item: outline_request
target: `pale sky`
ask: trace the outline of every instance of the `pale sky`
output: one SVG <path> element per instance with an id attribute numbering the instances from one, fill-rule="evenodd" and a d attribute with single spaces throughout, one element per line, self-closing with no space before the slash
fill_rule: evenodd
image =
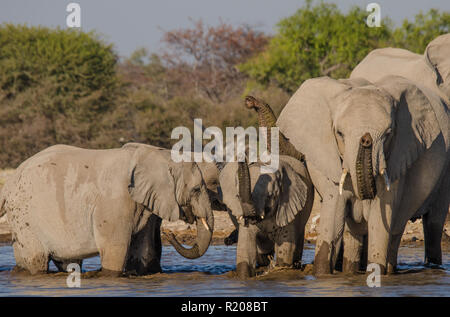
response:
<path id="1" fill-rule="evenodd" d="M 170 30 L 175 28 L 191 26 L 190 19 L 202 19 L 206 24 L 214 25 L 221 21 L 238 24 L 246 23 L 255 26 L 260 30 L 269 33 L 274 33 L 276 23 L 282 18 L 291 15 L 304 4 L 305 0 L 130 0 L 126 1 L 120 0 L 0 0 L 0 23 L 8 22 L 17 24 L 40 25 L 52 27 L 59 26 L 66 29 L 66 6 L 73 1 L 81 5 L 81 28 L 85 31 L 96 30 L 108 43 L 113 43 L 117 52 L 122 56 L 128 56 L 137 48 L 144 47 L 155 53 L 160 47 L 160 40 L 163 30 Z M 339 8 L 345 12 L 352 6 L 356 5 L 364 9 L 371 2 L 377 2 L 381 7 L 381 17 L 389 16 L 398 26 L 404 18 L 412 19 L 420 10 L 427 11 L 432 8 L 450 12 L 450 0 L 331 0 L 326 2 L 337 3 Z"/>

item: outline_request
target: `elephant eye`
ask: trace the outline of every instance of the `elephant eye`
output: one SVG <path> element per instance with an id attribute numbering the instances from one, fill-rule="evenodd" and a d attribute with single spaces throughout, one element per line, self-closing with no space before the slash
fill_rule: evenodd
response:
<path id="1" fill-rule="evenodd" d="M 337 133 L 342 139 L 344 136 L 342 132 L 338 130 Z"/>
<path id="2" fill-rule="evenodd" d="M 200 186 L 197 186 L 193 188 L 192 193 L 195 194 L 199 194 L 200 192 Z"/>

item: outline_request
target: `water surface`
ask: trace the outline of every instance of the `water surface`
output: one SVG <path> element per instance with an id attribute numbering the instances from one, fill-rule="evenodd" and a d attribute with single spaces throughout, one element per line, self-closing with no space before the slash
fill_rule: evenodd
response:
<path id="1" fill-rule="evenodd" d="M 68 288 L 66 284 L 67 274 L 51 274 L 36 276 L 27 276 L 12 274 L 11 271 L 15 264 L 12 246 L 0 246 L 0 296 L 146 296 L 260 296 L 264 297 L 279 296 L 444 296 L 450 296 L 450 252 L 443 253 L 443 265 L 439 268 L 423 268 L 423 247 L 402 246 L 399 252 L 400 274 L 381 276 L 381 288 L 369 288 L 366 283 L 367 276 L 362 274 L 351 276 L 339 274 L 324 278 L 317 278 L 307 274 L 293 278 L 289 275 L 270 275 L 270 278 L 260 278 L 256 280 L 242 281 L 233 278 L 229 272 L 235 269 L 235 247 L 219 246 L 211 246 L 203 257 L 195 260 L 188 260 L 178 255 L 172 247 L 163 247 L 162 266 L 164 273 L 142 277 L 118 278 L 81 278 L 81 288 Z M 96 270 L 100 268 L 99 256 L 83 261 L 83 272 Z M 314 245 L 306 245 L 304 252 L 304 263 L 312 263 L 314 256 Z M 52 263 L 50 269 L 57 271 Z"/>

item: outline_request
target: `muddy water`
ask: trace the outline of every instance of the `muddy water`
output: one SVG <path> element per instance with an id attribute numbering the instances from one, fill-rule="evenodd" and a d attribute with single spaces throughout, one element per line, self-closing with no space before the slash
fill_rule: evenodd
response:
<path id="1" fill-rule="evenodd" d="M 381 288 L 369 288 L 366 283 L 366 275 L 345 276 L 339 273 L 330 277 L 315 279 L 308 270 L 285 270 L 266 273 L 252 280 L 242 281 L 235 279 L 230 271 L 235 269 L 235 247 L 211 246 L 202 258 L 195 260 L 187 260 L 178 255 L 172 247 L 164 247 L 162 262 L 164 273 L 144 277 L 118 278 L 113 279 L 81 276 L 81 288 L 67 288 L 66 283 L 67 274 L 57 273 L 38 276 L 27 276 L 12 274 L 11 271 L 15 263 L 11 246 L 0 246 L 0 296 L 26 296 L 30 295 L 47 296 L 262 296 L 266 297 L 275 296 L 442 296 L 450 296 L 450 253 L 445 251 L 441 268 L 423 268 L 423 247 L 401 247 L 399 254 L 399 274 L 381 277 Z M 97 270 L 100 266 L 99 257 L 84 260 L 83 272 Z M 304 254 L 304 263 L 311 263 L 314 256 L 314 245 L 307 245 Z M 57 271 L 52 264 L 50 269 Z"/>

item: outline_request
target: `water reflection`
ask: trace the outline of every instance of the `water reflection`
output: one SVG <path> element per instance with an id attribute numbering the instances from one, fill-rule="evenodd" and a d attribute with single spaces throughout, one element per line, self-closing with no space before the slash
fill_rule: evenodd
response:
<path id="1" fill-rule="evenodd" d="M 298 271 L 287 272 L 287 275 L 264 276 L 256 280 L 242 281 L 232 278 L 228 272 L 235 269 L 235 247 L 211 246 L 204 256 L 195 260 L 184 259 L 171 247 L 163 247 L 162 266 L 164 273 L 149 276 L 111 279 L 105 278 L 82 278 L 80 289 L 71 289 L 66 287 L 67 274 L 55 273 L 38 276 L 12 275 L 11 271 L 15 263 L 11 246 L 1 246 L 0 251 L 0 296 L 22 295 L 56 296 L 267 296 L 430 296 L 450 296 L 450 256 L 448 251 L 443 254 L 444 264 L 441 269 L 423 268 L 423 247 L 402 247 L 399 252 L 400 274 L 381 277 L 381 288 L 370 288 L 366 286 L 366 275 L 345 276 L 341 274 L 317 279 L 311 275 L 303 275 Z M 100 266 L 99 257 L 84 260 L 83 272 L 97 270 Z M 304 263 L 312 263 L 314 255 L 314 246 L 306 246 L 304 253 Z M 56 271 L 56 267 L 51 264 L 51 269 Z"/>

